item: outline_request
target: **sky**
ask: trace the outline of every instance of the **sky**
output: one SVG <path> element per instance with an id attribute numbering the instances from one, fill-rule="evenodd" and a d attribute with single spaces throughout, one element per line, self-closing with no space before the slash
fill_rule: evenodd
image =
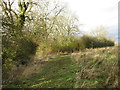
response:
<path id="1" fill-rule="evenodd" d="M 109 35 L 115 38 L 116 39 L 115 43 L 119 42 L 118 41 L 118 3 L 120 0 L 63 0 L 66 4 L 70 11 L 71 10 L 78 18 L 81 25 L 82 23 L 82 26 L 80 28 L 81 31 L 88 33 L 93 30 L 98 26 L 98 27 L 102 25 L 102 26 L 107 27 L 108 31 L 109 31 Z M 9 0 L 11 1 L 13 0 Z"/>
<path id="2" fill-rule="evenodd" d="M 116 38 L 116 44 L 118 40 L 118 3 L 120 0 L 64 0 L 67 4 L 68 8 L 74 12 L 78 18 L 80 23 L 83 24 L 80 29 L 85 32 L 89 32 L 94 29 L 98 26 L 98 27 L 102 25 L 103 26 L 107 27 L 108 31 L 109 31 L 109 35 L 115 38 Z"/>

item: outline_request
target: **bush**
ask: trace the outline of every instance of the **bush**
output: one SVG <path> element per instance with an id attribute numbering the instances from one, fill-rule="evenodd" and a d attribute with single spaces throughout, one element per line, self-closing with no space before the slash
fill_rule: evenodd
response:
<path id="1" fill-rule="evenodd" d="M 16 44 L 17 44 L 17 47 L 16 56 L 14 60 L 20 60 L 21 65 L 22 64 L 24 64 L 28 63 L 28 62 L 30 59 L 31 55 L 34 55 L 36 50 L 36 46 L 37 46 L 35 42 L 34 44 L 34 40 L 33 42 L 30 38 L 24 37 L 23 38 L 18 40 Z"/>
<path id="2" fill-rule="evenodd" d="M 31 38 L 28 37 L 30 36 L 15 37 L 14 36 L 10 38 L 6 37 L 8 36 L 3 36 L 2 41 L 3 42 L 2 47 L 2 64 L 3 68 L 2 66 L 3 70 L 3 80 L 7 83 L 9 81 L 13 80 L 13 73 L 17 68 L 20 65 L 24 65 L 29 63 L 31 59 L 31 56 L 35 54 L 36 50 L 36 43 L 33 42 Z"/>
<path id="3" fill-rule="evenodd" d="M 114 46 L 114 41 L 112 41 L 104 37 L 98 38 L 100 37 L 96 37 L 85 35 L 81 37 L 82 40 L 84 44 L 85 48 L 96 48 L 110 46 Z"/>
<path id="4" fill-rule="evenodd" d="M 68 38 L 70 39 L 66 39 L 62 41 L 58 40 L 52 41 L 51 46 L 52 52 L 69 52 L 78 51 L 85 48 L 84 47 L 82 40 L 80 39 L 82 38 L 70 38 L 72 39 Z"/>
<path id="5" fill-rule="evenodd" d="M 15 38 L 11 40 L 9 39 L 10 40 L 6 40 L 5 36 L 3 39 L 3 65 L 6 59 L 7 61 L 8 58 L 14 60 L 12 61 L 19 62 L 21 64 L 25 64 L 29 61 L 27 60 L 30 60 L 30 56 L 35 54 L 36 49 L 36 45 L 29 37 Z"/>

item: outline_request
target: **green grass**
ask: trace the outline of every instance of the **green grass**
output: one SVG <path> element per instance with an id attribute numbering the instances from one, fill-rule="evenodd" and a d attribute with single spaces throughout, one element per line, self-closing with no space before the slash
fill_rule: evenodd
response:
<path id="1" fill-rule="evenodd" d="M 107 48 L 95 49 L 93 49 L 82 51 L 78 53 L 74 53 L 66 55 L 60 55 L 52 57 L 50 57 L 48 61 L 45 62 L 43 68 L 42 66 L 42 71 L 38 73 L 19 81 L 18 82 L 16 86 L 14 83 L 5 86 L 7 87 L 16 88 L 91 88 L 112 87 L 118 87 L 118 80 L 117 82 L 118 76 L 117 78 L 118 69 L 117 65 L 118 60 L 117 56 L 118 52 L 117 53 L 117 48 L 113 47 L 112 47 L 108 49 Z M 103 53 L 104 49 L 106 51 Z"/>
<path id="2" fill-rule="evenodd" d="M 57 56 L 50 59 L 47 63 L 47 64 L 44 65 L 42 72 L 41 72 L 37 74 L 35 74 L 31 77 L 27 78 L 23 81 L 21 81 L 19 82 L 19 86 L 12 85 L 8 85 L 8 87 L 15 87 L 15 88 L 17 87 L 22 88 L 20 87 L 25 88 L 35 88 L 37 87 L 42 88 L 47 88 L 45 87 L 52 88 L 50 87 L 54 88 L 52 87 L 57 88 L 73 88 L 75 83 L 75 78 L 76 74 L 75 73 L 76 69 L 76 65 L 73 59 L 72 61 L 70 55 L 59 55 L 61 56 Z"/>

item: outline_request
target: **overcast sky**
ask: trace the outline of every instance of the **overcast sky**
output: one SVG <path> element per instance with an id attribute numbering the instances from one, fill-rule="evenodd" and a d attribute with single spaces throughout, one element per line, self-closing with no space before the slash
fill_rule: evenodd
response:
<path id="1" fill-rule="evenodd" d="M 116 38 L 116 42 L 117 42 L 118 36 L 118 3 L 120 0 L 62 0 L 67 3 L 67 7 L 78 17 L 80 24 L 84 24 L 80 27 L 80 31 L 81 30 L 85 32 L 89 32 L 94 29 L 98 26 L 102 26 L 100 25 L 107 27 L 110 34 L 112 36 Z M 14 0 L 16 1 L 18 0 Z"/>
<path id="2" fill-rule="evenodd" d="M 118 3 L 120 0 L 64 0 L 67 2 L 69 9 L 73 11 L 79 18 L 80 23 L 84 25 L 79 28 L 86 32 L 88 32 L 95 28 L 97 26 L 104 25 L 102 26 L 108 27 L 108 31 L 110 32 L 110 35 L 114 36 L 117 40 L 118 34 Z"/>

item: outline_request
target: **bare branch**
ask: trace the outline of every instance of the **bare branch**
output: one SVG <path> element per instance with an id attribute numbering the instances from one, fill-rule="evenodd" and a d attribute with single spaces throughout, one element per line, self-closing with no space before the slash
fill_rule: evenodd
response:
<path id="1" fill-rule="evenodd" d="M 2 8 L 5 14 L 10 21 L 10 17 L 7 11 L 8 7 L 7 8 L 7 3 L 3 1 L 2 4 Z"/>
<path id="2" fill-rule="evenodd" d="M 45 15 L 47 16 L 53 11 L 57 8 L 58 4 L 56 4 L 56 6 L 47 14 Z"/>
<path id="3" fill-rule="evenodd" d="M 11 7 L 12 5 L 13 4 L 15 0 L 13 0 L 11 3 Z"/>
<path id="4" fill-rule="evenodd" d="M 55 21 L 55 19 L 61 12 L 64 8 L 65 7 L 61 8 L 57 14 L 55 15 L 53 23 L 52 23 L 50 28 L 47 29 L 52 29 L 54 25 Z"/>
<path id="5" fill-rule="evenodd" d="M 18 16 L 15 11 L 11 9 L 11 10 L 15 15 L 17 19 L 18 17 Z"/>

